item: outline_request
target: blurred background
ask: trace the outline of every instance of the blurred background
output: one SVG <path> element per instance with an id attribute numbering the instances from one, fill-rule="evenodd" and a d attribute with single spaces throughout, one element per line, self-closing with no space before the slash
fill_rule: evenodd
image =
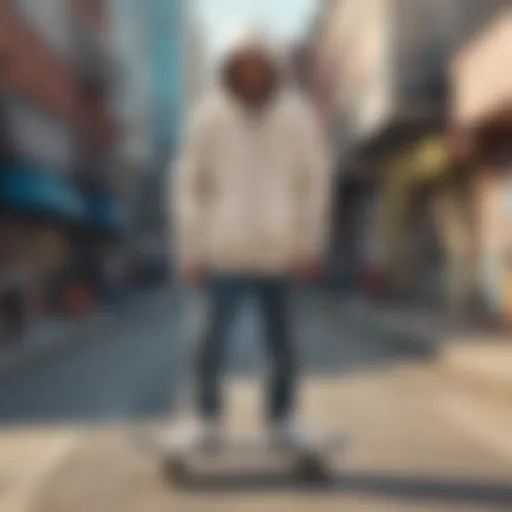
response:
<path id="1" fill-rule="evenodd" d="M 58 502 L 58 474 L 45 497 L 30 501 L 37 510 L 82 510 L 81 493 L 95 493 L 95 484 L 77 485 L 103 465 L 101 455 L 112 448 L 121 461 L 131 451 L 108 442 L 90 459 L 92 440 L 76 445 L 56 425 L 74 425 L 72 438 L 92 420 L 125 420 L 167 413 L 178 388 L 180 361 L 175 342 L 180 311 L 171 270 L 172 249 L 166 200 L 168 175 L 178 152 L 188 111 L 212 81 L 216 56 L 233 23 L 253 17 L 270 26 L 284 42 L 296 83 L 311 99 L 320 117 L 333 164 L 333 197 L 329 258 L 313 294 L 296 292 L 304 335 L 319 340 L 313 348 L 304 340 L 307 368 L 333 385 L 322 387 L 310 380 L 318 424 L 337 424 L 327 413 L 338 399 L 340 414 L 373 453 L 360 456 L 365 468 L 394 467 L 405 475 L 401 481 L 378 475 L 348 478 L 353 511 L 365 500 L 357 492 L 373 495 L 367 510 L 381 510 L 378 496 L 408 501 L 402 510 L 415 510 L 426 500 L 439 500 L 424 510 L 512 510 L 510 427 L 512 301 L 512 5 L 510 0 L 300 0 L 270 1 L 186 0 L 0 0 L 0 422 L 0 454 L 12 453 L 0 467 L 0 505 L 11 511 L 30 495 L 26 483 L 50 474 L 45 462 L 28 467 L 29 459 L 53 460 L 64 445 L 80 446 L 82 457 L 68 464 L 78 472 Z M 233 365 L 245 376 L 259 365 L 250 314 L 239 329 L 240 346 Z M 438 398 L 439 386 L 448 397 L 448 421 L 415 406 Z M 419 481 L 407 477 L 423 469 L 440 480 Z M 399 419 L 403 433 L 393 437 L 388 415 Z M 133 510 L 104 502 L 86 510 Z M 123 468 L 149 479 L 131 458 Z M 23 429 L 43 424 L 44 434 L 24 435 Z M 423 375 L 435 362 L 443 376 Z M 369 432 L 368 421 L 387 433 L 391 436 Z M 383 510 L 401 510 L 399 503 Z"/>

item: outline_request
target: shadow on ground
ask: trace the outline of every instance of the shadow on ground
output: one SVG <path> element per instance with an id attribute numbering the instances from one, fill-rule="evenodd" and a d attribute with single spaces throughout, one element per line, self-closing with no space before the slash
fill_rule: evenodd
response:
<path id="1" fill-rule="evenodd" d="M 412 474 L 369 473 L 341 473 L 333 475 L 325 481 L 313 483 L 301 483 L 292 475 L 266 472 L 243 474 L 216 473 L 209 475 L 196 475 L 178 488 L 185 492 L 204 493 L 224 493 L 228 492 L 247 493 L 261 492 L 268 493 L 320 493 L 324 495 L 332 494 L 357 495 L 408 501 L 440 503 L 459 505 L 506 506 L 508 510 L 512 509 L 512 486 L 501 483 L 497 483 L 446 478 L 417 476 Z"/>

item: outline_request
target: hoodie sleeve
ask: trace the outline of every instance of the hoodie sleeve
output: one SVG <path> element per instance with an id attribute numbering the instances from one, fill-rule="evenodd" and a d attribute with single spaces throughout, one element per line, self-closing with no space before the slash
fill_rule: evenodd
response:
<path id="1" fill-rule="evenodd" d="M 207 214 L 207 199 L 206 194 L 208 186 L 207 165 L 207 140 L 209 136 L 207 107 L 201 107 L 191 116 L 177 165 L 171 177 L 171 202 L 171 223 L 175 245 L 178 265 L 188 262 L 200 265 L 204 258 L 203 244 Z"/>
<path id="2" fill-rule="evenodd" d="M 298 198 L 298 247 L 299 255 L 323 257 L 326 248 L 329 221 L 330 199 L 330 170 L 327 156 L 327 152 L 318 121 L 312 109 L 304 100 L 299 109 L 299 119 L 297 123 L 298 137 L 296 148 L 299 153 Z"/>

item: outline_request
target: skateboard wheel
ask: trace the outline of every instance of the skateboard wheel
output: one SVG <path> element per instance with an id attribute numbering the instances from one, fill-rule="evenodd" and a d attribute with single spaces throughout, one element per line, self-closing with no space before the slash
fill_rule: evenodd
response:
<path id="1" fill-rule="evenodd" d="M 178 483 L 182 483 L 186 480 L 187 474 L 187 466 L 186 462 L 182 459 L 177 459 L 172 458 L 165 461 L 165 473 L 167 478 L 174 482 Z"/>
<path id="2" fill-rule="evenodd" d="M 326 480 L 328 473 L 325 464 L 321 460 L 316 457 L 309 456 L 307 457 L 302 457 L 297 461 L 296 468 L 296 475 L 300 481 L 309 482 L 321 482 Z"/>

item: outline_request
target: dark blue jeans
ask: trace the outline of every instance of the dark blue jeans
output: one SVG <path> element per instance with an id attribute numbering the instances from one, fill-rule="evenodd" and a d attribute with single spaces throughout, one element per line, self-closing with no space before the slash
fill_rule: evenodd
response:
<path id="1" fill-rule="evenodd" d="M 267 415 L 269 420 L 278 420 L 287 416 L 293 407 L 295 387 L 295 359 L 290 336 L 288 312 L 289 283 L 285 278 L 271 277 L 223 277 L 212 278 L 208 283 L 206 289 L 210 303 L 210 316 L 207 331 L 199 352 L 197 372 L 198 380 L 198 408 L 204 418 L 215 419 L 220 415 L 222 409 L 220 388 L 227 347 L 228 331 L 236 315 L 237 310 L 243 299 L 249 296 L 256 299 L 265 329 L 265 339 L 272 366 L 268 391 L 268 406 Z"/>

